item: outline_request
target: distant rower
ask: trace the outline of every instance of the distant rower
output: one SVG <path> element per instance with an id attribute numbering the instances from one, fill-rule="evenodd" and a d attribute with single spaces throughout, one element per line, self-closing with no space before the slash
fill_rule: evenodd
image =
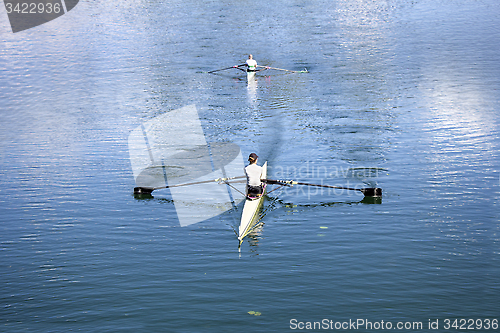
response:
<path id="1" fill-rule="evenodd" d="M 256 71 L 257 67 L 257 63 L 253 58 L 252 54 L 250 54 L 247 61 L 246 60 L 247 71 Z"/>
<path id="2" fill-rule="evenodd" d="M 262 167 L 257 165 L 258 156 L 254 152 L 249 155 L 248 161 L 251 163 L 245 167 L 244 171 L 247 178 L 247 196 L 252 197 L 256 197 L 263 193 L 263 188 L 261 180 L 262 172 Z"/>

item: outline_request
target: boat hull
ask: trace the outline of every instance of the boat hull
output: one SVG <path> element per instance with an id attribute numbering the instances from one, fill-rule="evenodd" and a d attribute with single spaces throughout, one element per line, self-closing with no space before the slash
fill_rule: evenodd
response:
<path id="1" fill-rule="evenodd" d="M 255 71 L 247 71 L 247 80 L 249 80 L 250 81 L 255 79 L 256 73 Z"/>
<path id="2" fill-rule="evenodd" d="M 240 243 L 246 235 L 251 231 L 255 224 L 258 213 L 262 205 L 265 194 L 266 189 L 264 185 L 264 190 L 261 196 L 257 198 L 251 199 L 247 197 L 244 204 L 239 230 L 238 238 Z M 262 175 L 263 179 L 267 177 L 267 162 L 265 162 L 263 166 Z"/>

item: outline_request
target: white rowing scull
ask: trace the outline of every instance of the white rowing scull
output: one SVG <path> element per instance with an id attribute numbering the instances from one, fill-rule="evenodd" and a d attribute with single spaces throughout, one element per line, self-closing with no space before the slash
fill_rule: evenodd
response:
<path id="1" fill-rule="evenodd" d="M 257 220 L 256 218 L 258 214 L 259 210 L 262 205 L 265 194 L 266 184 L 264 184 L 264 190 L 262 194 L 257 197 L 249 197 L 247 196 L 244 203 L 238 235 L 238 239 L 241 243 L 243 239 L 253 228 Z M 267 176 L 267 163 L 266 161 L 262 167 L 262 179 L 265 179 Z"/>

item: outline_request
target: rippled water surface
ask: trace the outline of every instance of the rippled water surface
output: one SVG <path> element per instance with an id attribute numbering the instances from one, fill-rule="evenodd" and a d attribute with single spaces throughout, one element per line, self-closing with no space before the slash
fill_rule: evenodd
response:
<path id="1" fill-rule="evenodd" d="M 494 0 L 414 1 L 280 1 L 276 2 L 180 1 L 81 1 L 71 12 L 49 23 L 12 34 L 4 8 L 0 6 L 0 210 L 0 268 L 1 331 L 10 332 L 274 332 L 293 331 L 292 318 L 299 322 L 366 320 L 371 322 L 422 323 L 422 331 L 429 331 L 429 321 L 439 320 L 439 330 L 445 330 L 446 319 L 500 320 L 499 149 L 500 55 L 500 3 Z M 260 162 L 268 160 L 270 177 L 315 183 L 383 188 L 382 200 L 367 200 L 358 192 L 295 186 L 271 192 L 264 202 L 264 224 L 243 242 L 240 251 L 233 229 L 238 227 L 241 208 L 193 225 L 181 228 L 169 190 L 158 190 L 148 199 L 133 197 L 134 180 L 126 140 L 138 125 L 172 110 L 195 104 L 208 142 L 231 142 L 240 146 L 244 156 L 257 151 Z M 306 72 L 262 71 L 250 82 L 240 70 L 210 71 L 242 63 L 250 52 L 261 65 Z"/>

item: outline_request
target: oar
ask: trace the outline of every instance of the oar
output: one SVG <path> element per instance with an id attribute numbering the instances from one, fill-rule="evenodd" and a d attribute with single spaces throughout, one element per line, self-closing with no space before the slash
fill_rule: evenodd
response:
<path id="1" fill-rule="evenodd" d="M 291 180 L 288 181 L 282 180 L 262 179 L 261 181 L 265 182 L 269 184 L 287 185 L 291 186 L 296 185 L 300 185 L 320 187 L 328 188 L 341 189 L 350 190 L 354 190 L 362 192 L 365 196 L 378 197 L 382 196 L 382 188 L 361 188 L 361 189 L 345 187 L 318 184 L 314 184 L 298 182 Z"/>
<path id="2" fill-rule="evenodd" d="M 241 65 L 235 65 L 233 66 L 220 69 L 213 70 L 211 71 L 206 72 L 208 73 L 212 73 L 224 70 L 232 69 L 234 68 L 239 69 L 240 66 L 243 66 Z"/>
<path id="3" fill-rule="evenodd" d="M 211 180 L 203 181 L 188 183 L 167 186 L 155 187 L 135 187 L 134 189 L 134 193 L 137 194 L 149 194 L 158 189 L 163 189 L 176 187 L 194 185 L 208 183 L 214 182 L 223 183 L 227 182 L 229 180 L 235 179 L 246 178 L 246 176 L 236 176 L 238 177 L 219 178 Z"/>
<path id="4" fill-rule="evenodd" d="M 267 69 L 279 70 L 284 71 L 296 73 L 306 73 L 308 72 L 306 68 L 304 71 L 297 71 L 284 69 L 272 67 L 267 66 L 263 66 L 257 65 L 257 67 L 261 67 Z"/>

